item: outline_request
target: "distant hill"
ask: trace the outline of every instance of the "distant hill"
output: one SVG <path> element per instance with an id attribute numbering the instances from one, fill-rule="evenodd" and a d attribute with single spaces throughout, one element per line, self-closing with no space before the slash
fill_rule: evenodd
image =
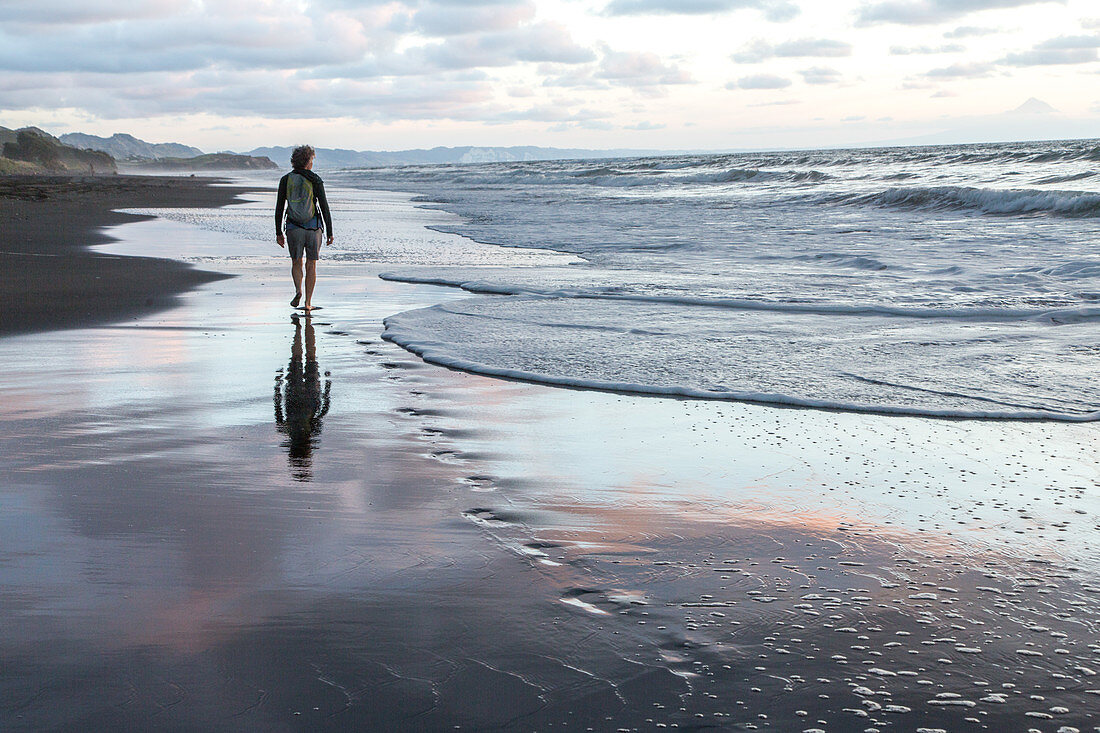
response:
<path id="1" fill-rule="evenodd" d="M 124 169 L 133 172 L 154 172 L 260 170 L 288 167 L 292 147 L 259 147 L 244 153 L 224 152 L 205 154 L 197 148 L 178 143 L 150 143 L 125 133 L 102 137 L 81 133 L 67 133 L 55 138 L 36 128 L 26 128 L 68 150 L 91 155 L 107 155 L 120 162 Z M 316 162 L 321 169 L 440 164 L 460 164 L 549 160 L 614 158 L 673 154 L 668 151 L 629 149 L 597 150 L 528 146 L 494 147 L 463 146 L 393 151 L 361 151 L 346 149 L 318 148 Z M 15 153 L 46 158 L 68 161 L 65 165 L 73 165 L 79 156 L 69 153 L 51 157 L 44 149 L 38 153 Z M 10 143 L 20 150 L 16 132 L 0 127 L 0 145 Z M 87 169 L 99 162 L 115 171 L 114 161 L 107 165 L 106 158 L 85 157 Z"/>
<path id="2" fill-rule="evenodd" d="M 0 172 L 8 173 L 15 172 L 25 173 L 42 172 L 117 173 L 115 160 L 109 154 L 98 151 L 78 149 L 64 144 L 57 138 L 35 127 L 29 127 L 14 131 L 0 126 L 0 157 Z"/>
<path id="3" fill-rule="evenodd" d="M 225 153 L 216 153 L 212 154 L 203 154 L 192 157 L 164 157 L 152 159 L 131 159 L 123 163 L 124 171 L 143 172 L 161 171 L 165 172 L 194 171 L 270 170 L 279 167 L 267 157 Z"/>
<path id="4" fill-rule="evenodd" d="M 150 143 L 139 139 L 129 134 L 117 133 L 108 138 L 80 133 L 68 133 L 60 136 L 60 142 L 78 148 L 96 150 L 106 152 L 118 160 L 131 159 L 176 158 L 189 158 L 202 155 L 203 151 L 193 147 L 177 143 Z"/>
<path id="5" fill-rule="evenodd" d="M 399 165 L 438 164 L 454 164 L 597 158 L 636 157 L 649 155 L 670 154 L 666 151 L 617 149 L 613 150 L 567 149 L 529 146 L 501 147 L 484 147 L 464 146 L 460 147 L 438 147 L 430 149 L 414 149 L 398 151 L 360 151 L 341 149 L 317 148 L 316 165 L 321 168 L 377 167 Z M 292 147 L 261 147 L 247 152 L 251 155 L 263 155 L 279 163 L 281 167 L 288 167 Z"/>

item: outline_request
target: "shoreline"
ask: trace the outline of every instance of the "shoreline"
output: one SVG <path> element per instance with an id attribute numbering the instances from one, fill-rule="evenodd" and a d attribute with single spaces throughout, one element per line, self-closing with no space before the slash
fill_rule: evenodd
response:
<path id="1" fill-rule="evenodd" d="M 108 227 L 149 218 L 117 211 L 126 208 L 159 207 L 188 208 L 225 206 L 236 202 L 249 188 L 216 186 L 222 179 L 158 176 L 0 175 L 0 220 L 3 224 L 3 239 L 0 245 L 0 287 L 9 296 L 0 314 L 0 337 L 46 330 L 89 327 L 136 319 L 174 306 L 182 294 L 202 284 L 232 276 L 199 269 L 181 262 L 162 258 L 123 256 L 96 252 L 93 247 L 113 241 L 103 230 Z"/>

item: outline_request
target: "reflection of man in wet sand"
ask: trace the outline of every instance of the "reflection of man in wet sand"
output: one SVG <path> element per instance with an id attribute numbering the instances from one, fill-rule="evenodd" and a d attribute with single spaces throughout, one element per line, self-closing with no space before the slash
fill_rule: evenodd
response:
<path id="1" fill-rule="evenodd" d="M 303 330 L 301 321 L 296 314 L 292 319 L 295 325 L 291 359 L 285 372 L 281 369 L 276 372 L 274 392 L 274 408 L 277 430 L 288 437 L 286 444 L 292 476 L 298 481 L 308 481 L 312 479 L 312 451 L 317 445 L 322 428 L 322 420 L 329 410 L 331 381 L 326 379 L 322 392 L 319 366 L 316 359 L 315 330 L 309 319 L 305 319 L 305 353 L 303 362 Z"/>

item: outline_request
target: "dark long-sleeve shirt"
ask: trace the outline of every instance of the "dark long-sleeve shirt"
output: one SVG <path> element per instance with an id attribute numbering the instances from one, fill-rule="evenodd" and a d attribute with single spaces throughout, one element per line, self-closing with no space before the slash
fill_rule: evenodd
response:
<path id="1" fill-rule="evenodd" d="M 295 168 L 292 172 L 303 176 L 309 180 L 313 187 L 314 196 L 324 222 L 324 227 L 329 237 L 333 236 L 332 220 L 322 179 L 311 170 Z M 288 173 L 281 178 L 279 184 L 275 212 L 275 229 L 277 234 L 281 234 L 283 230 L 284 210 L 286 205 Z"/>

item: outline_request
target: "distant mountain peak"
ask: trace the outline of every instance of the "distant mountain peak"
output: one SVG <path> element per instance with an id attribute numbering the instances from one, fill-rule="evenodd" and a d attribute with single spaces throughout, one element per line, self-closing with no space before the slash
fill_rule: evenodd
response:
<path id="1" fill-rule="evenodd" d="M 35 126 L 26 126 L 16 131 L 19 132 L 30 132 L 42 137 L 57 141 L 56 137 Z"/>
<path id="2" fill-rule="evenodd" d="M 1035 97 L 1031 97 L 1021 105 L 1009 112 L 1011 114 L 1059 114 L 1058 110 L 1047 103 Z"/>
<path id="3" fill-rule="evenodd" d="M 459 164 L 548 160 L 636 157 L 649 155 L 672 154 L 668 151 L 617 149 L 609 150 L 569 149 L 529 146 L 487 147 L 467 146 L 450 147 L 438 146 L 431 149 L 415 149 L 395 151 L 359 151 L 340 149 L 316 148 L 316 165 L 318 169 L 372 167 L 401 165 Z M 247 152 L 251 156 L 265 156 L 276 161 L 289 161 L 292 147 L 260 147 Z"/>
<path id="4" fill-rule="evenodd" d="M 170 157 L 186 158 L 201 155 L 202 151 L 197 148 L 176 143 L 150 143 L 126 133 L 116 133 L 108 138 L 79 133 L 66 133 L 60 137 L 61 142 L 78 148 L 99 150 L 108 153 L 118 159 L 150 159 Z"/>

